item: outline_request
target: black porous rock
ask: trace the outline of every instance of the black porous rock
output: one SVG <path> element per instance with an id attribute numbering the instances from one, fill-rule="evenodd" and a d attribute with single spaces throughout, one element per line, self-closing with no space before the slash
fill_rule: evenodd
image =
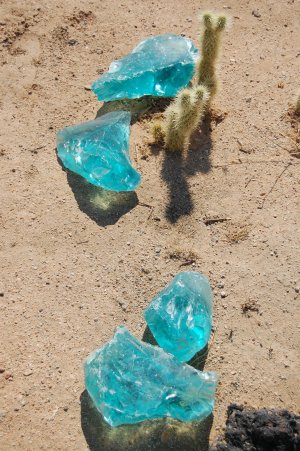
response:
<path id="1" fill-rule="evenodd" d="M 265 409 L 257 410 L 242 407 L 232 403 L 228 408 L 226 426 L 224 436 L 219 439 L 216 444 L 211 447 L 211 451 L 300 451 L 300 417 L 286 410 Z"/>

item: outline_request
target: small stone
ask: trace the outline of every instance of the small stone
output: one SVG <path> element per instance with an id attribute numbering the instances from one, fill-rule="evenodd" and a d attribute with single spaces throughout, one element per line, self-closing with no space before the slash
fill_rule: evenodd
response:
<path id="1" fill-rule="evenodd" d="M 221 294 L 221 298 L 225 298 L 227 295 L 225 291 L 221 291 L 220 296 Z"/>
<path id="2" fill-rule="evenodd" d="M 253 10 L 252 13 L 253 16 L 259 18 L 261 17 L 261 15 L 259 11 L 257 10 Z"/>
<path id="3" fill-rule="evenodd" d="M 189 361 L 195 354 L 206 346 L 210 336 L 212 324 L 212 303 L 213 297 L 209 282 L 207 278 L 201 274 L 196 272 L 183 272 L 176 275 L 172 282 L 156 296 L 145 311 L 144 316 L 148 326 L 159 345 L 167 352 L 174 355 L 180 362 Z"/>
<path id="4" fill-rule="evenodd" d="M 0 374 L 4 373 L 5 371 L 5 369 L 1 367 L 0 370 Z"/>
<path id="5" fill-rule="evenodd" d="M 224 288 L 224 283 L 218 283 L 217 287 L 220 289 Z"/>
<path id="6" fill-rule="evenodd" d="M 296 287 L 295 288 L 295 292 L 298 293 L 300 292 L 300 287 L 298 286 Z"/>
<path id="7" fill-rule="evenodd" d="M 30 369 L 29 369 L 23 372 L 24 377 L 25 376 L 29 376 L 33 374 L 33 371 Z"/>
<path id="8" fill-rule="evenodd" d="M 187 86 L 193 76 L 196 62 L 198 58 L 198 51 L 195 47 L 190 39 L 171 34 L 165 34 L 148 38 L 139 43 L 138 45 L 131 53 L 119 60 L 112 62 L 107 73 L 100 77 L 92 86 L 92 90 L 100 101 L 108 101 L 129 98 L 138 98 L 147 95 L 166 97 L 171 97 L 176 95 L 179 90 Z"/>
<path id="9" fill-rule="evenodd" d="M 130 113 L 126 111 L 115 111 L 104 115 L 94 120 L 78 125 L 67 127 L 57 133 L 57 152 L 60 159 L 66 168 L 80 175 L 94 185 L 99 186 L 105 189 L 115 191 L 134 191 L 139 184 L 141 179 L 140 174 L 132 167 L 129 155 L 129 129 L 131 117 Z"/>
<path id="10" fill-rule="evenodd" d="M 84 367 L 85 377 L 85 386 L 97 409 L 111 426 L 117 426 L 123 424 L 133 424 L 149 419 L 167 417 L 172 417 L 181 421 L 200 421 L 208 416 L 213 410 L 217 376 L 214 372 L 201 372 L 186 364 L 181 363 L 174 357 L 158 347 L 142 342 L 131 335 L 125 327 L 119 327 L 112 340 L 99 349 L 95 351 L 86 359 Z"/>

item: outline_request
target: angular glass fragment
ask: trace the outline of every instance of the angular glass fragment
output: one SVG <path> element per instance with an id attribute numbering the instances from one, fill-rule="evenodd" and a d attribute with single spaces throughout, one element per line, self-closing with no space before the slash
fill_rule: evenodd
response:
<path id="1" fill-rule="evenodd" d="M 142 342 L 132 336 L 124 326 L 118 328 L 113 339 L 101 348 L 95 351 L 86 359 L 84 367 L 85 375 L 85 386 L 95 405 L 106 421 L 112 426 L 136 423 L 144 420 L 169 416 L 182 421 L 202 420 L 212 412 L 214 404 L 214 398 L 217 381 L 217 375 L 213 372 L 201 372 L 185 364 L 181 363 L 158 347 Z"/>
<path id="2" fill-rule="evenodd" d="M 149 328 L 159 345 L 167 352 L 171 353 L 179 360 L 183 362 L 189 361 L 196 353 L 205 347 L 209 340 L 212 324 L 212 303 L 213 297 L 209 282 L 207 278 L 201 274 L 196 272 L 183 272 L 176 275 L 172 282 L 155 297 L 145 312 L 144 316 Z"/>
<path id="3" fill-rule="evenodd" d="M 58 132 L 57 137 L 57 152 L 59 157 L 66 168 L 80 175 L 93 184 L 112 191 L 134 191 L 139 184 L 141 179 L 140 174 L 132 167 L 129 154 L 130 113 L 126 111 L 116 111 L 104 115 L 94 120 L 81 124 L 68 127 Z"/>
<path id="4" fill-rule="evenodd" d="M 98 80 L 94 82 L 91 89 L 101 101 L 109 101 L 118 99 L 133 98 L 138 98 L 147 95 L 167 97 L 175 96 L 179 90 L 187 86 L 192 79 L 198 55 L 198 51 L 190 39 L 172 34 L 166 34 L 148 38 L 139 43 L 137 47 L 129 54 L 122 59 L 112 62 L 107 73 L 101 76 Z"/>

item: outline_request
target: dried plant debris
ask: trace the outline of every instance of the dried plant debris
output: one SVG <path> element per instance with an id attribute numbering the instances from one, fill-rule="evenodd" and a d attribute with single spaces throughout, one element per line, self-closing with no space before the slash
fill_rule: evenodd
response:
<path id="1" fill-rule="evenodd" d="M 224 436 L 218 439 L 217 443 L 210 448 L 211 451 L 299 451 L 300 447 L 300 417 L 286 410 L 264 409 L 259 410 L 249 409 L 231 403 L 228 408 L 226 426 Z"/>
<path id="2" fill-rule="evenodd" d="M 232 219 L 230 218 L 214 216 L 212 217 L 204 217 L 203 221 L 206 226 L 212 225 L 213 224 L 222 222 L 229 221 Z"/>
<path id="3" fill-rule="evenodd" d="M 241 307 L 242 309 L 242 313 L 246 315 L 246 316 L 250 316 L 250 313 L 253 312 L 259 313 L 259 305 L 257 301 L 255 300 L 249 300 L 244 303 L 243 303 Z"/>
<path id="4" fill-rule="evenodd" d="M 300 115 L 297 111 L 297 108 L 292 108 L 288 111 L 287 116 L 287 118 L 290 123 L 291 127 L 291 139 L 293 143 L 293 146 L 291 150 L 291 156 L 295 157 L 296 158 L 300 158 Z"/>
<path id="5" fill-rule="evenodd" d="M 181 249 L 176 249 L 172 251 L 171 251 L 168 258 L 176 260 L 180 260 L 181 262 L 180 266 L 187 266 L 196 262 L 198 256 L 192 251 L 185 250 Z"/>
<path id="6" fill-rule="evenodd" d="M 228 222 L 226 226 L 226 231 L 225 233 L 226 237 L 230 243 L 238 243 L 238 242 L 246 240 L 249 236 L 250 230 L 250 226 L 249 224 Z"/>

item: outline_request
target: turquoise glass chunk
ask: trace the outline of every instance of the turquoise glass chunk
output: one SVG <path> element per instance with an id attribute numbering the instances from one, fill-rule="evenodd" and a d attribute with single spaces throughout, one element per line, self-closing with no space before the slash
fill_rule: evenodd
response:
<path id="1" fill-rule="evenodd" d="M 182 421 L 202 420 L 213 411 L 217 376 L 214 372 L 201 372 L 186 364 L 180 362 L 172 355 L 165 353 L 162 349 L 140 341 L 130 334 L 124 326 L 118 328 L 112 340 L 99 349 L 93 352 L 86 360 L 84 366 L 86 388 L 96 407 L 110 425 L 115 426 L 140 422 L 144 420 L 169 416 Z"/>
<path id="2" fill-rule="evenodd" d="M 206 346 L 210 336 L 212 325 L 212 305 L 213 297 L 209 282 L 207 278 L 201 274 L 196 272 L 183 272 L 176 275 L 172 282 L 155 297 L 149 306 L 145 311 L 144 316 L 149 328 L 159 345 L 167 352 L 171 353 L 180 361 L 185 362 L 190 360 L 195 354 Z"/>
<path id="3" fill-rule="evenodd" d="M 100 101 L 109 101 L 118 99 L 133 98 L 138 98 L 147 95 L 167 97 L 175 96 L 179 90 L 187 86 L 193 76 L 198 55 L 198 51 L 190 39 L 172 34 L 166 34 L 148 38 L 139 43 L 137 47 L 129 54 L 122 59 L 112 62 L 107 73 L 103 75 L 93 84 L 91 89 Z"/>
<path id="4" fill-rule="evenodd" d="M 131 113 L 124 111 L 116 111 L 104 115 L 94 120 L 81 124 L 68 127 L 58 132 L 57 137 L 57 152 L 60 159 L 66 168 L 80 175 L 94 185 L 99 186 L 105 189 L 119 192 L 122 191 L 135 191 L 141 180 L 141 175 L 132 167 L 129 154 L 129 140 Z"/>

